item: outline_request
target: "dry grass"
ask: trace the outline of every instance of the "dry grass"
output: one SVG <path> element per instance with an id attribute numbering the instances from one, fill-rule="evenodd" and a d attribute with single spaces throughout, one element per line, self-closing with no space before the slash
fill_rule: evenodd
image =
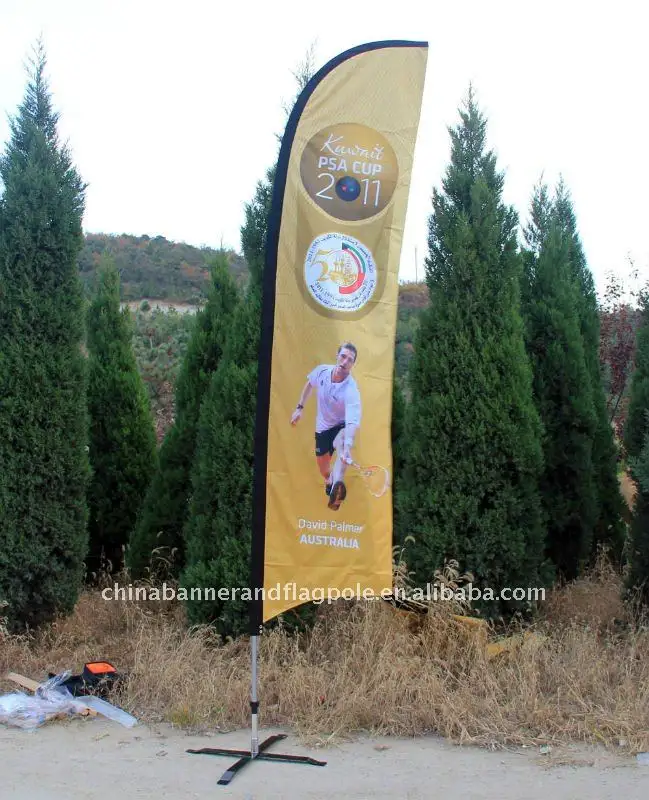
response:
<path id="1" fill-rule="evenodd" d="M 483 639 L 453 619 L 450 609 L 440 602 L 423 617 L 401 612 L 382 602 L 323 605 L 318 623 L 308 635 L 298 636 L 276 628 L 260 639 L 260 691 L 262 724 L 288 726 L 306 738 L 326 741 L 364 731 L 412 736 L 433 730 L 455 741 L 493 746 L 567 741 L 596 742 L 617 747 L 622 739 L 630 751 L 649 750 L 649 634 L 620 602 L 621 581 L 613 571 L 601 565 L 591 576 L 552 593 L 530 634 L 516 648 L 493 659 L 487 656 Z M 98 592 L 84 593 L 74 613 L 29 640 L 7 636 L 0 627 L 0 675 L 10 669 L 41 679 L 46 671 L 79 670 L 87 659 L 108 659 L 130 675 L 122 694 L 115 700 L 146 721 L 166 720 L 183 727 L 228 729 L 247 726 L 250 671 L 248 641 L 219 643 L 208 630 L 186 631 L 178 605 L 103 601 Z M 13 688 L 0 682 L 0 690 Z"/>
<path id="2" fill-rule="evenodd" d="M 618 477 L 620 486 L 620 490 L 624 500 L 630 512 L 633 510 L 637 493 L 637 486 L 629 472 L 625 470 L 624 472 L 620 473 Z"/>
<path id="3" fill-rule="evenodd" d="M 569 584 L 550 591 L 542 608 L 543 619 L 552 628 L 569 625 L 581 625 L 601 631 L 633 625 L 638 616 L 633 607 L 623 601 L 623 578 L 607 559 L 605 551 L 600 556 L 592 571 L 584 577 Z"/>

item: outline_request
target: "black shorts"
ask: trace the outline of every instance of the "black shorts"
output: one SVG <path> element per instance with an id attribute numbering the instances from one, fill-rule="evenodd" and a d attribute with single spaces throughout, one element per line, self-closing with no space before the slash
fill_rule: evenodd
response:
<path id="1" fill-rule="evenodd" d="M 333 427 L 320 433 L 315 433 L 315 452 L 316 456 L 322 456 L 326 454 L 333 455 L 334 451 L 334 441 L 338 433 L 345 427 L 345 423 L 341 423 Z"/>

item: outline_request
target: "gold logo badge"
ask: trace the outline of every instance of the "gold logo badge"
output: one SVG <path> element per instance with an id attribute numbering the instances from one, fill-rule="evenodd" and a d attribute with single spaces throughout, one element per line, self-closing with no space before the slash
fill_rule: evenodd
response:
<path id="1" fill-rule="evenodd" d="M 369 127 L 352 123 L 342 123 L 327 127 L 312 137 L 302 153 L 300 169 L 303 184 L 310 198 L 326 213 L 337 219 L 347 221 L 359 221 L 368 219 L 382 212 L 392 199 L 398 178 L 398 165 L 394 150 L 383 135 Z"/>

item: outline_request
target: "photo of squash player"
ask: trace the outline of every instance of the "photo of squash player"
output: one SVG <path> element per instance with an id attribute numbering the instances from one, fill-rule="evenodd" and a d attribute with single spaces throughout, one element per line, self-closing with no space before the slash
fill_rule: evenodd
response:
<path id="1" fill-rule="evenodd" d="M 329 498 L 328 507 L 336 512 L 347 495 L 347 488 L 344 480 L 346 468 L 353 463 L 352 452 L 355 437 L 360 425 L 362 413 L 360 393 L 356 382 L 351 373 L 358 357 L 357 348 L 350 342 L 345 342 L 338 348 L 335 364 L 320 364 L 310 372 L 291 418 L 291 425 L 295 426 L 300 421 L 304 407 L 313 392 L 316 396 L 315 455 L 320 473 L 325 482 L 325 492 Z M 336 457 L 332 466 L 334 453 Z"/>

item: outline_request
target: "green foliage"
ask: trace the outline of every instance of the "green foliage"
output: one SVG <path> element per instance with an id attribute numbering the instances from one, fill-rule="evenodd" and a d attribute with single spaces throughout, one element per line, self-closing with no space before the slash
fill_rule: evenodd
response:
<path id="1" fill-rule="evenodd" d="M 187 526 L 187 570 L 181 579 L 184 586 L 242 587 L 250 585 L 250 565 L 252 505 L 253 445 L 257 380 L 256 345 L 261 304 L 259 291 L 253 288 L 235 315 L 231 340 L 228 344 L 223 361 L 213 376 L 209 390 L 202 407 L 196 456 L 192 477 L 193 490 L 190 516 Z M 214 604 L 187 602 L 188 619 L 193 623 L 215 623 L 217 629 L 223 636 L 240 634 L 247 630 L 247 603 L 234 599 L 223 602 L 217 599 Z M 199 574 L 208 582 L 198 584 L 194 582 Z"/>
<path id="2" fill-rule="evenodd" d="M 636 460 L 641 453 L 649 427 L 649 423 L 646 413 L 649 408 L 649 301 L 645 298 L 642 305 L 642 314 L 636 337 L 636 350 L 634 364 L 634 370 L 632 374 L 628 415 L 624 433 L 624 444 L 629 457 Z"/>
<path id="3" fill-rule="evenodd" d="M 577 229 L 576 219 L 569 192 L 561 180 L 557 188 L 553 212 L 568 248 L 568 260 L 578 288 L 578 311 L 585 359 L 595 418 L 595 428 L 592 440 L 592 459 L 596 506 L 591 553 L 591 559 L 595 557 L 599 546 L 605 545 L 613 557 L 621 558 L 625 535 L 623 520 L 624 503 L 617 478 L 617 455 L 613 432 L 608 415 L 605 382 L 600 361 L 600 313 L 593 277 L 588 266 Z"/>
<path id="4" fill-rule="evenodd" d="M 235 311 L 223 358 L 213 376 L 201 410 L 192 485 L 193 489 L 190 514 L 186 527 L 187 559 L 181 582 L 188 590 L 193 586 L 234 588 L 249 586 L 252 513 L 252 488 L 254 461 L 254 434 L 257 388 L 257 370 L 261 308 L 261 282 L 263 270 L 268 216 L 271 198 L 273 171 L 269 171 L 266 180 L 258 184 L 253 201 L 246 206 L 242 240 L 246 262 L 250 265 L 251 281 L 245 300 Z M 217 598 L 214 603 L 187 601 L 187 613 L 191 623 L 213 623 L 222 636 L 237 635 L 248 630 L 248 603 L 237 599 L 221 600 Z"/>
<path id="5" fill-rule="evenodd" d="M 264 181 L 258 182 L 253 200 L 245 205 L 245 219 L 241 234 L 241 239 L 244 259 L 248 266 L 250 273 L 251 285 L 260 289 L 262 280 L 265 258 L 267 227 L 267 222 L 271 204 L 273 185 L 275 174 L 275 167 L 267 171 Z"/>
<path id="6" fill-rule="evenodd" d="M 401 387 L 405 389 L 405 379 L 414 348 L 414 343 L 422 310 L 428 305 L 428 294 L 425 283 L 413 283 L 403 283 L 399 287 L 398 310 L 395 344 L 395 365 L 396 373 L 395 377 Z"/>
<path id="7" fill-rule="evenodd" d="M 633 473 L 638 483 L 638 491 L 635 502 L 631 524 L 630 537 L 631 541 L 630 552 L 630 567 L 628 579 L 628 586 L 633 589 L 639 589 L 641 598 L 645 605 L 649 605 L 649 408 L 645 413 L 647 429 L 645 435 L 644 444 L 637 459 L 631 459 Z"/>
<path id="8" fill-rule="evenodd" d="M 222 251 L 206 247 L 200 248 L 183 243 L 171 242 L 161 236 L 156 237 L 123 235 L 87 234 L 79 259 L 79 269 L 86 291 L 91 294 L 96 288 L 99 265 L 103 254 L 110 255 L 117 265 L 121 279 L 121 299 L 128 300 L 146 297 L 153 299 L 164 299 L 178 303 L 198 304 L 204 301 L 210 285 L 210 265 Z M 248 277 L 247 266 L 241 256 L 232 251 L 227 251 L 226 255 L 231 273 L 238 286 L 244 286 Z"/>
<path id="9" fill-rule="evenodd" d="M 142 575 L 151 562 L 153 551 L 157 550 L 167 559 L 172 558 L 175 569 L 180 569 L 184 563 L 183 527 L 187 518 L 189 497 L 191 492 L 191 471 L 195 453 L 200 407 L 212 376 L 221 359 L 233 312 L 238 302 L 238 292 L 228 268 L 227 259 L 222 255 L 215 260 L 212 269 L 212 281 L 207 303 L 197 315 L 192 333 L 176 384 L 176 418 L 161 447 L 159 458 L 159 466 L 149 487 L 138 523 L 133 533 L 127 559 L 130 568 L 135 575 Z"/>
<path id="10" fill-rule="evenodd" d="M 643 601 L 649 606 L 649 304 L 645 296 L 642 305 L 642 316 L 637 335 L 635 366 L 632 378 L 630 403 L 625 433 L 625 443 L 633 476 L 638 482 L 638 490 L 631 527 L 631 548 L 629 582 L 630 587 L 640 587 Z"/>
<path id="11" fill-rule="evenodd" d="M 88 317 L 89 382 L 88 389 L 88 405 L 90 417 L 90 459 L 93 475 L 89 490 L 89 550 L 87 562 L 88 572 L 94 573 L 104 566 L 118 572 L 123 565 L 123 553 L 157 462 L 156 438 L 147 391 L 138 369 L 132 346 L 132 325 L 128 309 L 120 310 L 118 274 L 114 263 L 105 256 L 99 278 L 99 289 L 90 306 Z"/>
<path id="12" fill-rule="evenodd" d="M 429 232 L 429 256 L 425 265 L 431 306 L 422 313 L 410 374 L 411 401 L 406 418 L 407 452 L 397 500 L 400 517 L 400 539 L 413 535 L 415 542 L 404 555 L 419 584 L 430 580 L 447 558 L 455 558 L 482 583 L 493 588 L 534 585 L 539 577 L 543 546 L 537 483 L 542 464 L 540 423 L 532 399 L 532 374 L 525 350 L 519 298 L 520 261 L 516 251 L 516 213 L 502 203 L 503 176 L 497 172 L 494 154 L 485 151 L 486 123 L 470 93 L 459 125 L 451 130 L 452 156 L 441 191 L 434 190 Z"/>
<path id="13" fill-rule="evenodd" d="M 643 604 L 649 606 L 649 492 L 645 490 L 640 490 L 636 498 L 630 532 L 631 543 L 629 560 L 630 566 L 627 584 L 629 588 L 638 591 Z"/>
<path id="14" fill-rule="evenodd" d="M 547 533 L 547 554 L 560 573 L 572 580 L 590 555 L 597 512 L 596 490 L 593 472 L 593 443 L 596 427 L 593 393 L 584 350 L 579 309 L 582 297 L 570 262 L 571 240 L 565 234 L 544 186 L 537 189 L 532 204 L 531 223 L 525 234 L 529 250 L 525 253 L 524 310 L 527 348 L 532 363 L 534 398 L 544 430 L 543 438 L 544 470 L 541 477 L 540 486 Z"/>
<path id="15" fill-rule="evenodd" d="M 640 490 L 649 494 L 649 407 L 645 411 L 646 431 L 643 446 L 637 459 L 631 459 L 631 465 L 633 473 L 639 485 Z"/>
<path id="16" fill-rule="evenodd" d="M 87 543 L 86 492 L 89 476 L 87 451 L 86 370 L 82 350 L 84 320 L 82 290 L 77 271 L 77 258 L 83 241 L 81 228 L 85 190 L 66 147 L 59 143 L 57 131 L 58 115 L 52 110 L 43 50 L 38 48 L 24 100 L 11 124 L 11 138 L 0 161 L 0 177 L 5 188 L 0 203 L 0 430 L 0 604 L 6 600 L 10 627 L 35 626 L 73 609 L 82 582 Z"/>
<path id="17" fill-rule="evenodd" d="M 194 315 L 190 313 L 180 313 L 172 308 L 166 311 L 159 308 L 137 310 L 134 315 L 133 338 L 133 346 L 139 370 L 147 388 L 153 413 L 164 427 L 172 422 L 164 417 L 171 416 L 173 403 L 173 389 L 190 340 L 195 321 Z"/>

